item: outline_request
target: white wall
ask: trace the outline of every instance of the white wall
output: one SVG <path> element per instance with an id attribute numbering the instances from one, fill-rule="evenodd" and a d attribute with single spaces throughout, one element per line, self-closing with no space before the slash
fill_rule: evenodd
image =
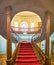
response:
<path id="1" fill-rule="evenodd" d="M 7 44 L 7 40 L 0 35 L 0 54 L 6 54 Z M 15 43 L 12 43 L 12 54 L 14 52 L 15 48 Z"/>

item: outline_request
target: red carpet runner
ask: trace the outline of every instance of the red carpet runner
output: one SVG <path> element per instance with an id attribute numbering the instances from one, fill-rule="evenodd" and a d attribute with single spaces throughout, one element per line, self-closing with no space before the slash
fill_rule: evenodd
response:
<path id="1" fill-rule="evenodd" d="M 16 61 L 16 65 L 41 65 L 41 64 L 37 56 L 34 52 L 33 47 L 32 49 L 31 43 L 21 43 L 20 46 L 19 55 L 17 57 Z"/>

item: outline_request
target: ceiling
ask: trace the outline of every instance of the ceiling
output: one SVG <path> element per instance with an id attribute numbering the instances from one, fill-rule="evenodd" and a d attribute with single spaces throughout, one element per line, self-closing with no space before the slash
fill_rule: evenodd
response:
<path id="1" fill-rule="evenodd" d="M 0 34 L 4 37 L 6 38 L 6 33 L 7 35 L 6 31 L 7 29 L 6 25 L 7 27 L 6 22 L 7 24 L 6 19 L 6 12 L 5 8 L 9 6 L 13 7 L 12 8 L 11 15 L 11 21 L 13 17 L 16 13 L 23 11 L 32 11 L 38 14 L 41 18 L 43 23 L 42 32 L 43 33 L 40 38 L 40 41 L 44 39 L 45 39 L 45 32 L 46 24 L 45 26 L 46 20 L 46 11 L 49 11 L 51 14 L 51 30 L 50 34 L 52 34 L 54 31 L 54 0 L 0 0 Z"/>

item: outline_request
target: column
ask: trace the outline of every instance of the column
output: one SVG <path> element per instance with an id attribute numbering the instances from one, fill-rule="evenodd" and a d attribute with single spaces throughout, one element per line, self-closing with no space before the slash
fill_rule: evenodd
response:
<path id="1" fill-rule="evenodd" d="M 10 27 L 11 17 L 10 19 L 11 15 L 11 7 L 9 5 L 6 9 L 6 13 L 7 21 L 7 65 L 10 65 L 9 60 L 12 56 L 12 47 L 11 38 L 10 31 Z"/>
<path id="2" fill-rule="evenodd" d="M 50 12 L 48 10 L 46 13 L 47 17 L 46 15 L 46 45 L 45 49 L 45 53 L 49 58 L 49 52 L 50 40 Z M 45 63 L 45 65 L 50 65 L 51 64 L 49 59 L 46 58 Z"/>

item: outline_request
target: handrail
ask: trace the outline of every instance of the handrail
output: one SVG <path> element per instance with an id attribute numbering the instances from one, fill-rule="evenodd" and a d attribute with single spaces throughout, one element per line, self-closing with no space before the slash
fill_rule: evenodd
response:
<path id="1" fill-rule="evenodd" d="M 17 33 L 12 32 L 11 34 L 11 38 L 15 38 L 18 43 L 19 43 L 21 38 L 20 37 Z"/>
<path id="2" fill-rule="evenodd" d="M 35 45 L 36 44 L 32 44 L 34 47 L 34 49 L 37 53 L 42 64 L 45 65 L 45 61 L 48 60 L 48 61 L 52 59 L 45 54 L 43 52 L 38 46 L 37 44 Z"/>
<path id="3" fill-rule="evenodd" d="M 13 52 L 12 61 L 12 65 L 15 63 L 16 58 L 17 54 L 19 51 L 19 45 L 20 47 L 19 43 L 18 46 L 16 48 L 14 54 Z"/>
<path id="4" fill-rule="evenodd" d="M 31 43 L 33 40 L 33 43 L 35 39 L 40 38 L 40 37 L 42 33 L 42 27 L 39 32 L 40 33 L 35 33 L 35 36 L 34 34 L 31 40 Z"/>
<path id="5" fill-rule="evenodd" d="M 42 27 L 43 26 L 37 27 L 33 27 L 31 28 L 27 27 L 29 28 L 22 27 L 24 28 L 20 27 L 10 26 L 11 32 L 13 31 L 14 32 L 32 32 L 30 33 L 34 32 L 37 33 L 35 32 L 39 32 Z"/>
<path id="6" fill-rule="evenodd" d="M 11 26 L 11 28 L 15 28 L 24 29 L 22 28 L 27 29 L 31 29 L 42 28 L 40 27 L 31 27 L 33 28 L 29 27 L 26 28 L 22 27 L 24 28 L 20 27 Z"/>
<path id="7" fill-rule="evenodd" d="M 15 63 L 16 57 L 19 50 L 19 45 L 20 47 L 19 43 L 15 50 L 11 58 L 7 60 L 7 63 L 11 64 L 9 65 L 14 65 Z"/>

